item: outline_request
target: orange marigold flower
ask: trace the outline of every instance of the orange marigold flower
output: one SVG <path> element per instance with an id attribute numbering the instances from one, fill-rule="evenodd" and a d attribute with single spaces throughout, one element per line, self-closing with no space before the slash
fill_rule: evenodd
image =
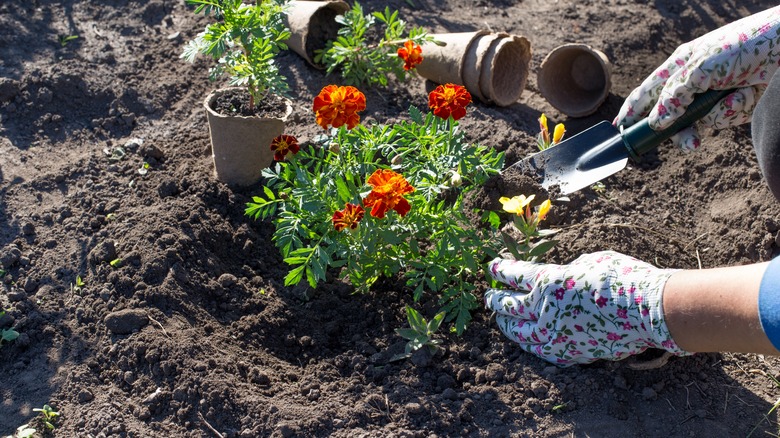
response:
<path id="1" fill-rule="evenodd" d="M 410 70 L 414 68 L 423 61 L 421 46 L 417 45 L 411 40 L 407 40 L 404 44 L 404 46 L 398 49 L 397 53 L 399 57 L 403 59 L 405 63 L 403 68 L 406 70 Z"/>
<path id="2" fill-rule="evenodd" d="M 313 107 L 316 117 L 317 124 L 326 129 L 330 126 L 336 128 L 346 125 L 348 129 L 354 128 L 360 121 L 360 117 L 357 113 L 366 109 L 366 102 L 365 95 L 356 88 L 352 86 L 346 86 L 328 85 L 322 89 L 318 96 L 315 97 Z"/>
<path id="3" fill-rule="evenodd" d="M 283 161 L 298 153 L 300 149 L 297 139 L 293 136 L 287 135 L 281 135 L 274 138 L 271 143 L 270 149 L 274 151 L 274 159 L 277 161 Z"/>
<path id="4" fill-rule="evenodd" d="M 334 227 L 337 231 L 341 231 L 345 229 L 355 230 L 364 216 L 365 210 L 361 206 L 349 203 L 348 202 L 343 210 L 334 212 L 332 219 Z"/>
<path id="5" fill-rule="evenodd" d="M 454 120 L 458 120 L 467 114 L 465 108 L 472 100 L 470 93 L 463 86 L 452 84 L 440 85 L 429 94 L 429 106 L 435 115 L 443 119 L 446 119 L 452 116 Z"/>
<path id="6" fill-rule="evenodd" d="M 392 209 L 402 216 L 404 216 L 410 211 L 411 207 L 410 203 L 402 195 L 413 192 L 415 189 L 407 182 L 403 176 L 389 169 L 378 169 L 368 178 L 367 183 L 374 187 L 367 197 L 363 199 L 363 204 L 367 207 L 371 207 L 371 215 L 378 218 L 384 218 L 388 210 Z"/>

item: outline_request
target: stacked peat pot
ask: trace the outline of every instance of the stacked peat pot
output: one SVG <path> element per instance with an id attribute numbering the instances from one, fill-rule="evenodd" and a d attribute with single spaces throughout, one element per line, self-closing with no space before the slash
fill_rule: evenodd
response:
<path id="1" fill-rule="evenodd" d="M 482 30 L 473 32 L 432 34 L 436 42 L 422 45 L 423 61 L 417 68 L 418 73 L 423 77 L 439 84 L 451 83 L 465 86 L 472 96 L 486 103 L 502 106 L 510 106 L 518 100 L 526 84 L 532 52 L 530 42 L 524 37 L 501 33 L 494 33 Z"/>

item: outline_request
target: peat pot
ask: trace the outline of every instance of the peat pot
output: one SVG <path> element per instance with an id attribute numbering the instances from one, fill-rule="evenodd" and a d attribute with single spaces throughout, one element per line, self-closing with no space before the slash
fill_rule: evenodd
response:
<path id="1" fill-rule="evenodd" d="M 417 66 L 417 71 L 422 77 L 439 84 L 451 83 L 462 85 L 475 97 L 486 103 L 509 107 L 519 99 L 526 83 L 532 54 L 530 42 L 526 38 L 502 32 L 494 33 L 483 30 L 470 32 L 433 34 L 436 43 L 425 43 L 422 47 L 423 61 Z"/>
<path id="2" fill-rule="evenodd" d="M 261 177 L 262 170 L 272 165 L 274 153 L 270 148 L 272 140 L 283 133 L 286 121 L 292 112 L 292 105 L 289 99 L 284 99 L 287 107 L 282 118 L 251 117 L 218 114 L 212 107 L 213 102 L 217 99 L 220 94 L 234 90 L 228 87 L 211 92 L 204 101 L 204 105 L 207 115 L 215 173 L 217 179 L 229 185 L 236 186 L 247 186 L 257 183 Z"/>
<path id="3" fill-rule="evenodd" d="M 563 113 L 571 117 L 584 117 L 595 112 L 608 96 L 611 86 L 611 64 L 605 54 L 585 44 L 566 44 L 556 48 L 546 56 L 541 65 L 537 75 L 538 86 L 543 97 L 554 107 Z"/>
<path id="4" fill-rule="evenodd" d="M 288 4 L 287 23 L 292 35 L 286 42 L 291 50 L 297 53 L 313 66 L 321 69 L 324 67 L 314 62 L 315 52 L 326 48 L 328 41 L 338 38 L 338 31 L 341 26 L 336 20 L 337 16 L 343 14 L 350 9 L 349 4 L 343 1 L 323 1 L 293 0 Z"/>

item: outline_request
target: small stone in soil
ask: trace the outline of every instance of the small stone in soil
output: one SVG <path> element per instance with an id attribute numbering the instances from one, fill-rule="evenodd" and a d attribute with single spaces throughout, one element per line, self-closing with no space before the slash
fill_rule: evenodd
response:
<path id="1" fill-rule="evenodd" d="M 114 334 L 128 334 L 141 329 L 149 322 L 148 317 L 144 311 L 136 309 L 127 309 L 123 310 L 120 310 L 107 315 L 104 321 L 109 331 Z"/>
<path id="2" fill-rule="evenodd" d="M 82 389 L 79 393 L 78 395 L 78 399 L 79 403 L 85 403 L 90 401 L 94 399 L 94 395 L 90 391 L 86 389 Z"/>
<path id="3" fill-rule="evenodd" d="M 117 258 L 117 254 L 114 242 L 112 241 L 105 241 L 100 243 L 94 248 L 89 252 L 88 259 L 91 264 L 97 265 L 103 262 L 109 263 Z"/>

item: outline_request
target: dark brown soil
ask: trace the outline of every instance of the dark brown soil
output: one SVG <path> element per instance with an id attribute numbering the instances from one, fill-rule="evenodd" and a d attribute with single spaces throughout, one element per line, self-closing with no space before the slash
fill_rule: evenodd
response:
<path id="1" fill-rule="evenodd" d="M 486 312 L 479 312 L 463 337 L 443 333 L 445 349 L 436 356 L 390 361 L 405 345 L 393 330 L 405 326 L 404 305 L 412 303 L 411 293 L 396 279 L 381 280 L 370 294 L 354 295 L 351 287 L 335 280 L 312 290 L 283 287 L 285 266 L 271 240 L 273 225 L 244 217 L 244 205 L 260 188 L 232 189 L 214 180 L 203 99 L 217 85 L 207 82 L 208 59 L 189 64 L 178 58 L 185 42 L 201 31 L 206 22 L 183 3 L 161 0 L 73 1 L 0 1 L 0 261 L 3 271 L 0 306 L 8 312 L 0 327 L 14 327 L 22 336 L 0 348 L 0 435 L 9 434 L 36 415 L 32 410 L 48 402 L 62 414 L 53 436 L 73 437 L 450 436 L 736 436 L 777 434 L 776 413 L 766 416 L 778 396 L 779 359 L 745 354 L 703 354 L 673 359 L 663 368 L 647 371 L 632 370 L 629 361 L 560 369 L 523 352 L 500 334 Z M 539 113 L 566 124 L 570 136 L 616 114 L 625 96 L 680 44 L 735 19 L 776 4 L 767 0 L 543 1 L 392 0 L 363 2 L 365 9 L 398 8 L 402 17 L 433 32 L 457 32 L 485 28 L 527 36 L 534 50 L 529 82 L 519 102 L 506 109 L 475 103 L 460 124 L 473 140 L 505 151 L 508 165 L 534 152 Z M 691 268 L 733 265 L 767 260 L 780 251 L 780 207 L 765 186 L 752 150 L 748 127 L 705 133 L 704 150 L 687 156 L 669 144 L 604 181 L 605 191 L 584 190 L 555 204 L 550 220 L 560 242 L 547 260 L 564 263 L 584 253 L 612 248 L 664 267 Z M 569 120 L 540 97 L 534 77 L 540 62 L 555 46 L 579 41 L 604 51 L 613 62 L 613 92 L 595 115 Z M 337 77 L 326 77 L 292 52 L 277 59 L 289 80 L 295 110 L 286 130 L 306 143 L 322 132 L 310 110 L 313 97 Z M 402 119 L 410 105 L 426 108 L 426 85 L 420 78 L 382 90 L 366 90 L 368 105 L 362 119 L 386 122 Z M 438 309 L 434 296 L 417 306 L 429 317 Z M 73 287 L 78 275 L 87 283 L 80 291 Z M 60 36 L 79 35 L 63 45 Z"/>
<path id="2" fill-rule="evenodd" d="M 260 99 L 252 100 L 247 90 L 243 88 L 235 88 L 227 91 L 216 96 L 211 106 L 213 110 L 222 115 L 267 118 L 283 118 L 287 111 L 287 103 L 284 98 L 276 95 L 270 94 L 261 97 Z"/>

